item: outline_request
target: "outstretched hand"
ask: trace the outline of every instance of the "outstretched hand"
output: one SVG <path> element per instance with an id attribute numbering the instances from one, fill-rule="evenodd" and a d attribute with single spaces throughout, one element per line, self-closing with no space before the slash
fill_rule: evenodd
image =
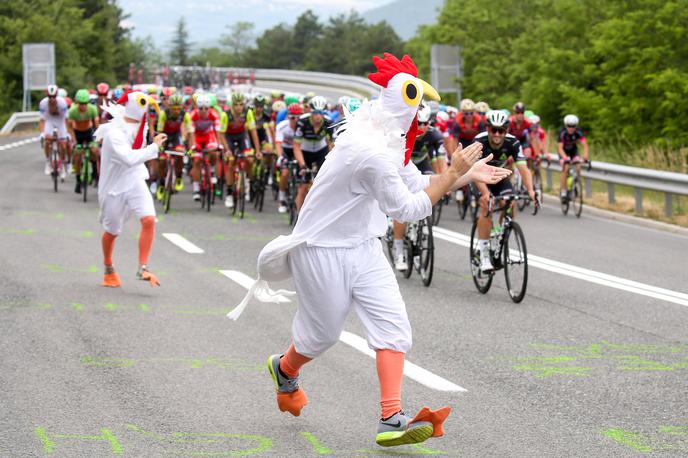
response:
<path id="1" fill-rule="evenodd" d="M 480 157 L 482 152 L 483 145 L 479 142 L 475 142 L 463 149 L 460 144 L 451 157 L 451 163 L 450 167 L 459 177 L 467 173 Z"/>
<path id="2" fill-rule="evenodd" d="M 487 163 L 493 158 L 492 153 L 490 155 L 474 163 L 468 172 L 469 177 L 471 181 L 484 183 L 487 184 L 494 184 L 508 177 L 512 172 L 509 170 L 502 168 L 488 165 Z"/>

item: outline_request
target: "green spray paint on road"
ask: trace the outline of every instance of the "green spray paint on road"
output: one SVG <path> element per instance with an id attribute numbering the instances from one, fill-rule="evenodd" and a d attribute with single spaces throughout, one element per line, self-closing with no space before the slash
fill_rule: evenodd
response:
<path id="1" fill-rule="evenodd" d="M 654 430 L 636 431 L 632 431 L 620 428 L 611 428 L 601 431 L 604 437 L 612 440 L 618 444 L 626 447 L 640 453 L 649 453 L 657 451 L 664 451 L 668 450 L 678 453 L 682 456 L 688 455 L 688 426 L 660 426 Z"/>

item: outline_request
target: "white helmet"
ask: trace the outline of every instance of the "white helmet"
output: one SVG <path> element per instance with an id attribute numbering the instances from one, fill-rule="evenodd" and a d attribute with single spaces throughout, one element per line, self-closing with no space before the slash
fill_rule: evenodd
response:
<path id="1" fill-rule="evenodd" d="M 47 95 L 51 97 L 56 97 L 58 94 L 58 87 L 55 85 L 49 85 L 47 88 Z"/>
<path id="2" fill-rule="evenodd" d="M 209 96 L 204 94 L 198 96 L 196 103 L 198 108 L 209 108 L 211 105 L 211 101 Z"/>
<path id="3" fill-rule="evenodd" d="M 488 126 L 497 127 L 507 127 L 509 123 L 509 119 L 507 114 L 501 110 L 491 110 L 487 112 L 486 119 Z"/>
<path id="4" fill-rule="evenodd" d="M 327 103 L 326 99 L 322 96 L 316 96 L 311 99 L 309 103 L 312 110 L 317 111 L 325 111 Z"/>
<path id="5" fill-rule="evenodd" d="M 347 106 L 347 105 L 349 101 L 349 97 L 347 96 L 341 96 L 338 100 L 338 105 L 341 106 Z"/>
<path id="6" fill-rule="evenodd" d="M 538 115 L 533 115 L 527 118 L 530 123 L 532 124 L 536 124 L 540 123 L 541 119 Z"/>
<path id="7" fill-rule="evenodd" d="M 575 127 L 579 124 L 579 120 L 577 116 L 572 114 L 569 114 L 564 117 L 564 124 L 568 127 Z"/>
<path id="8" fill-rule="evenodd" d="M 438 121 L 442 121 L 445 122 L 449 121 L 450 117 L 448 113 L 443 111 L 441 111 L 437 113 L 436 117 Z"/>
<path id="9" fill-rule="evenodd" d="M 63 88 L 59 88 L 57 93 L 58 97 L 66 98 L 68 95 L 67 90 Z"/>
<path id="10" fill-rule="evenodd" d="M 417 117 L 419 123 L 428 123 L 430 119 L 432 111 L 431 107 L 427 104 L 421 104 L 418 110 Z"/>
<path id="11" fill-rule="evenodd" d="M 471 112 L 476 110 L 475 103 L 470 99 L 462 99 L 460 103 L 460 111 L 465 112 Z"/>

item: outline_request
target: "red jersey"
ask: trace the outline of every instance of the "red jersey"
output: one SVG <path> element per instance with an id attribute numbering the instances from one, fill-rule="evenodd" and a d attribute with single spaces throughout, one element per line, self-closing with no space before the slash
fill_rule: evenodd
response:
<path id="1" fill-rule="evenodd" d="M 462 111 L 456 115 L 456 122 L 455 129 L 457 137 L 462 140 L 468 141 L 472 141 L 478 133 L 482 131 L 481 117 L 474 113 L 471 118 L 470 124 Z"/>
<path id="2" fill-rule="evenodd" d="M 220 129 L 220 117 L 215 110 L 211 108 L 208 111 L 208 116 L 202 119 L 198 110 L 199 109 L 194 109 L 190 114 L 191 121 L 194 129 L 194 132 L 201 135 L 204 135 Z"/>
<path id="3" fill-rule="evenodd" d="M 521 123 L 517 125 L 515 118 L 512 114 L 509 119 L 509 126 L 508 133 L 516 137 L 519 141 L 524 142 L 526 139 L 527 134 L 531 127 L 531 123 L 525 118 Z"/>

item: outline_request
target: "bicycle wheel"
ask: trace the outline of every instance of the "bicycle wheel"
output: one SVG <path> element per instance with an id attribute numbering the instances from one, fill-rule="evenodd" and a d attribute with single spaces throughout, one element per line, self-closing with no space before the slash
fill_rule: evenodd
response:
<path id="1" fill-rule="evenodd" d="M 471 274 L 475 285 L 479 292 L 483 294 L 487 293 L 490 289 L 493 277 L 493 273 L 483 273 L 480 269 L 480 251 L 478 245 L 477 222 L 477 218 L 473 223 L 471 231 L 469 254 Z"/>
<path id="2" fill-rule="evenodd" d="M 238 191 L 238 200 L 235 204 L 235 207 L 239 205 L 239 210 L 240 218 L 243 219 L 244 215 L 245 207 L 246 185 L 246 179 L 245 172 L 242 171 L 239 176 Z"/>
<path id="3" fill-rule="evenodd" d="M 509 295 L 513 302 L 520 303 L 524 298 L 526 291 L 528 275 L 527 252 L 525 239 L 522 231 L 520 227 L 516 222 L 512 221 L 510 226 L 505 231 L 503 235 L 503 261 L 507 288 Z"/>
<path id="4" fill-rule="evenodd" d="M 467 214 L 470 202 L 470 196 L 468 195 L 464 192 L 463 200 L 457 201 L 457 203 L 459 216 L 461 220 L 464 220 Z"/>
<path id="5" fill-rule="evenodd" d="M 167 175 L 165 182 L 164 192 L 163 199 L 163 203 L 164 213 L 166 214 L 169 212 L 171 204 L 171 196 L 173 192 L 174 182 L 174 174 L 172 170 L 173 169 L 172 164 L 168 164 L 168 168 Z"/>
<path id="6" fill-rule="evenodd" d="M 54 192 L 58 192 L 58 179 L 60 164 L 59 155 L 54 148 L 51 154 L 52 160 L 51 159 L 52 165 L 52 175 L 54 188 Z"/>
<path id="7" fill-rule="evenodd" d="M 405 237 L 404 242 L 404 246 L 406 250 L 407 265 L 407 269 L 402 272 L 404 277 L 405 278 L 409 278 L 413 271 L 414 266 L 413 265 L 413 258 L 416 251 L 415 247 L 407 237 Z"/>
<path id="8" fill-rule="evenodd" d="M 438 225 L 441 218 L 442 208 L 444 201 L 444 199 L 442 198 L 433 206 L 432 211 L 432 224 L 434 225 Z"/>
<path id="9" fill-rule="evenodd" d="M 563 214 L 566 216 L 569 210 L 571 192 L 567 189 L 566 196 L 565 196 L 563 201 L 561 201 L 561 209 Z"/>
<path id="10" fill-rule="evenodd" d="M 516 189 L 518 193 L 518 194 L 523 195 L 527 194 L 527 191 L 524 184 L 523 183 L 523 179 L 518 174 L 517 181 L 516 179 L 517 183 Z M 529 202 L 525 199 L 519 199 L 517 202 L 517 206 L 519 210 L 519 211 L 523 211 L 526 206 Z"/>
<path id="11" fill-rule="evenodd" d="M 583 195 L 582 184 L 581 180 L 577 177 L 574 178 L 572 193 L 573 195 L 573 211 L 577 218 L 579 218 L 582 212 L 583 202 Z"/>
<path id="12" fill-rule="evenodd" d="M 85 154 L 82 160 L 81 186 L 82 190 L 83 198 L 83 202 L 87 202 L 87 194 L 89 178 L 90 174 L 89 172 L 90 162 L 90 155 Z"/>
<path id="13" fill-rule="evenodd" d="M 434 266 L 434 243 L 431 218 L 427 218 L 419 222 L 418 231 L 418 238 L 420 251 L 419 256 L 419 263 L 418 270 L 424 286 L 428 287 L 432 281 Z"/>
<path id="14" fill-rule="evenodd" d="M 211 178 L 212 177 L 211 173 L 211 169 L 209 165 L 206 165 L 206 175 L 205 173 L 206 188 L 205 186 L 206 192 L 205 196 L 206 204 L 206 211 L 209 212 L 212 204 L 214 200 L 214 187 Z"/>

